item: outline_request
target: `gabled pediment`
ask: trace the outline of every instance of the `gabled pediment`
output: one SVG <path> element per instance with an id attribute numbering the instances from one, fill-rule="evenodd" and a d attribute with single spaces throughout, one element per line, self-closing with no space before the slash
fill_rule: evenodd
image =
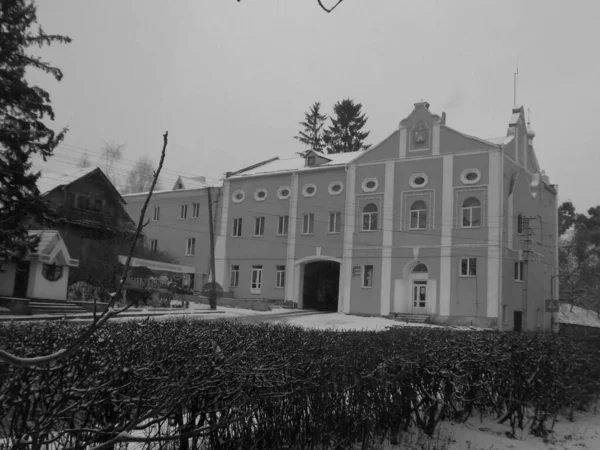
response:
<path id="1" fill-rule="evenodd" d="M 412 112 L 404 119 L 400 123 L 400 127 L 406 127 L 411 128 L 415 126 L 417 122 L 422 121 L 430 126 L 434 123 L 441 122 L 443 118 L 438 115 L 432 113 L 429 109 L 430 103 L 422 101 L 414 104 L 414 108 Z"/>

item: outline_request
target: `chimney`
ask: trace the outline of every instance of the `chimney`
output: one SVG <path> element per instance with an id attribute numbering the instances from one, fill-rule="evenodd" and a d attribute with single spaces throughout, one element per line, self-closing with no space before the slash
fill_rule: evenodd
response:
<path id="1" fill-rule="evenodd" d="M 446 125 L 446 113 L 444 112 L 442 112 L 441 123 L 442 125 Z"/>

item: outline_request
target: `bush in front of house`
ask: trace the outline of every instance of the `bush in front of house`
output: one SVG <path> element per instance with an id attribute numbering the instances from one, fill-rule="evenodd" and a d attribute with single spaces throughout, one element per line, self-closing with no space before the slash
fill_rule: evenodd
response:
<path id="1" fill-rule="evenodd" d="M 0 434 L 15 441 L 30 442 L 30 449 L 52 440 L 61 448 L 82 448 L 91 443 L 99 443 L 132 436 L 175 436 L 179 448 L 274 448 L 350 448 L 359 442 L 365 449 L 383 440 L 398 441 L 402 433 L 415 425 L 430 435 L 442 419 L 465 420 L 476 412 L 495 417 L 517 428 L 527 419 L 535 433 L 545 434 L 557 412 L 587 407 L 600 391 L 600 350 L 573 339 L 552 334 L 477 332 L 399 328 L 384 332 L 323 331 L 284 326 L 242 324 L 226 321 L 177 321 L 113 322 L 97 332 L 77 354 L 54 365 L 23 369 L 0 364 Z M 66 346 L 82 330 L 72 324 L 52 322 L 0 326 L 0 346 L 23 356 L 46 354 Z"/>

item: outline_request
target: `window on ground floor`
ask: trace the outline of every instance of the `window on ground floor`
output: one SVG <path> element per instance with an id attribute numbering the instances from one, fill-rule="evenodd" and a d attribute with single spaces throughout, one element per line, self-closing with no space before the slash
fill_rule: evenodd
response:
<path id="1" fill-rule="evenodd" d="M 517 261 L 515 262 L 514 263 L 514 280 L 517 281 L 523 281 L 524 267 L 524 261 Z"/>
<path id="2" fill-rule="evenodd" d="M 230 284 L 229 282 L 230 287 L 238 287 L 239 285 L 239 265 L 231 265 L 230 270 Z"/>
<path id="3" fill-rule="evenodd" d="M 473 277 L 477 275 L 477 258 L 473 257 L 461 258 L 460 275 L 464 277 Z"/>
<path id="4" fill-rule="evenodd" d="M 276 268 L 276 288 L 284 288 L 285 286 L 285 266 L 283 265 L 277 265 Z"/>
<path id="5" fill-rule="evenodd" d="M 373 265 L 363 265 L 362 287 L 365 288 L 369 288 L 373 286 L 373 273 L 374 269 Z"/>

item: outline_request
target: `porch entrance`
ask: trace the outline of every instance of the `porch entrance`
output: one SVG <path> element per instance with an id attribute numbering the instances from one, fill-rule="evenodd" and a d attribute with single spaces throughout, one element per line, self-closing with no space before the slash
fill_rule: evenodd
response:
<path id="1" fill-rule="evenodd" d="M 30 270 L 30 261 L 20 261 L 17 263 L 13 293 L 13 297 L 18 298 L 27 298 L 27 293 Z"/>
<path id="2" fill-rule="evenodd" d="M 334 261 L 317 261 L 304 264 L 303 291 L 303 308 L 308 309 L 313 309 L 325 311 L 338 311 L 340 264 Z"/>

